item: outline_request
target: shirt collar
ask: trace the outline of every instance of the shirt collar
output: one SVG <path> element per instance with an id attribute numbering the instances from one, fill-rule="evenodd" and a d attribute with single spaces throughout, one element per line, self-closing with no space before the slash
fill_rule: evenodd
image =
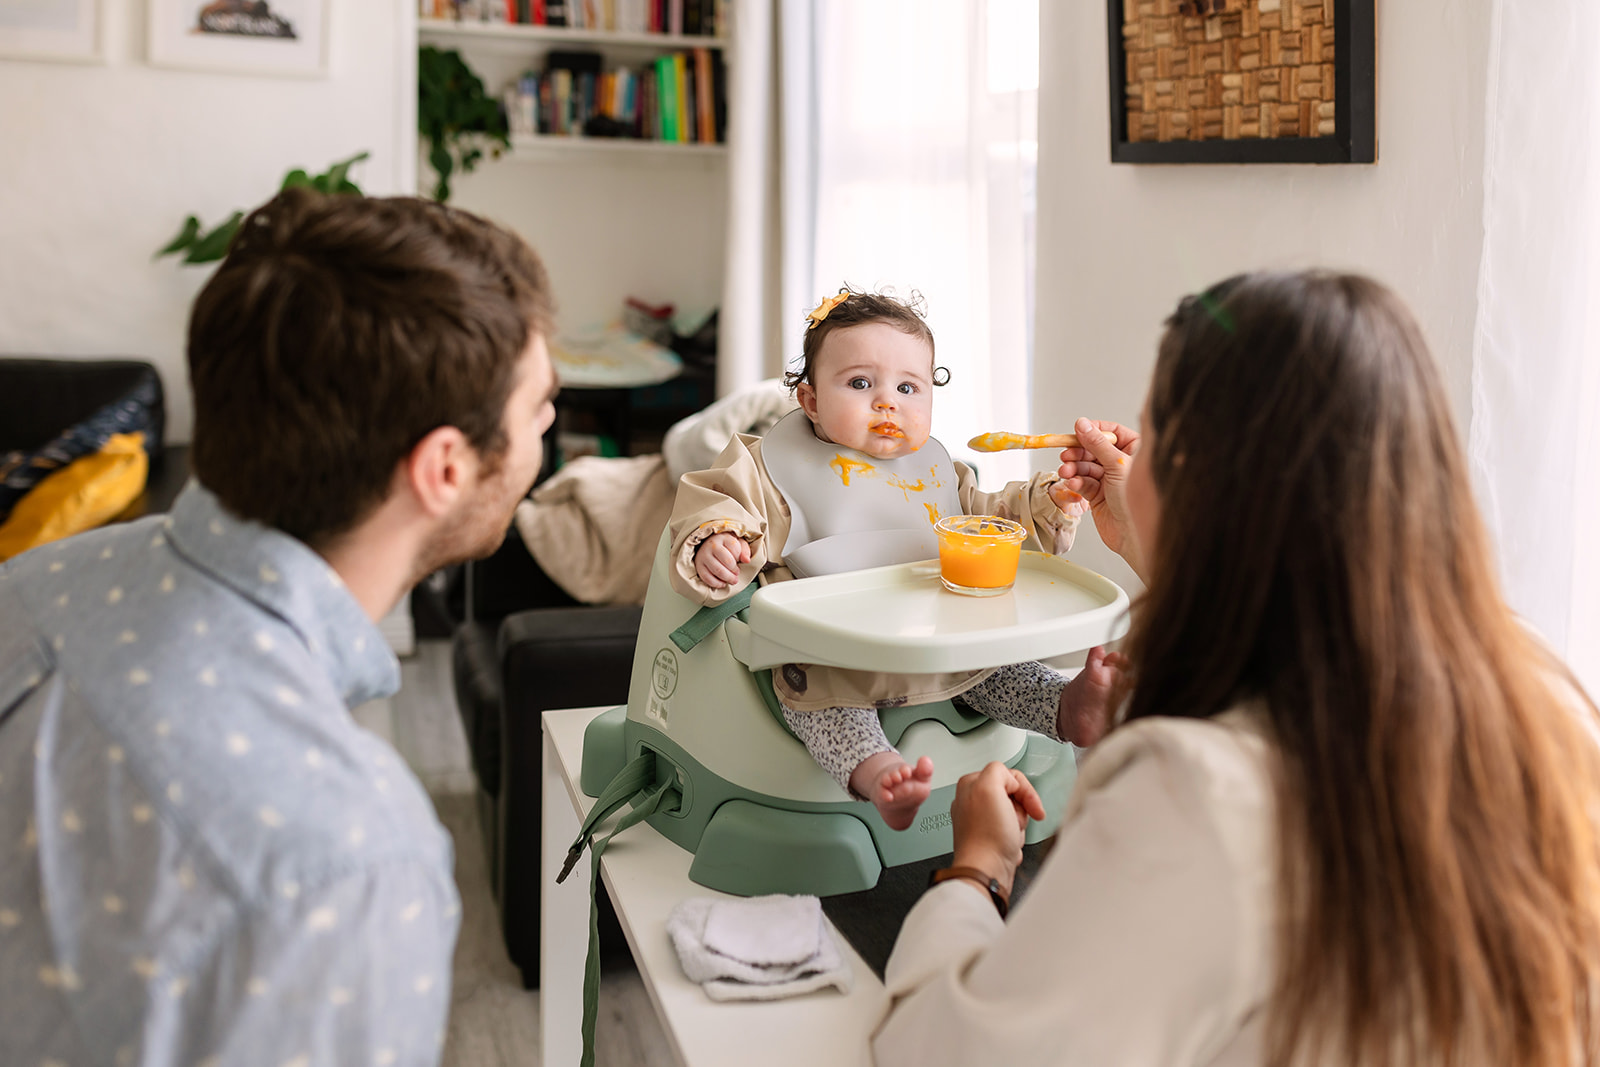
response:
<path id="1" fill-rule="evenodd" d="M 400 686 L 399 664 L 379 628 L 366 614 L 334 569 L 309 546 L 282 531 L 231 515 L 210 491 L 192 480 L 174 503 L 168 522 L 168 536 L 177 551 L 189 561 L 289 625 L 302 636 L 309 652 L 325 669 L 349 707 L 394 693 Z"/>

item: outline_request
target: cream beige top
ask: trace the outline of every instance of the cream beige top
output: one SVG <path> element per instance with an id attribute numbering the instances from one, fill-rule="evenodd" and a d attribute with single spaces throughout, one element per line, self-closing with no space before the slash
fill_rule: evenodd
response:
<path id="1" fill-rule="evenodd" d="M 680 480 L 669 528 L 672 548 L 671 581 L 676 592 L 702 605 L 716 604 L 736 594 L 752 580 L 765 582 L 793 579 L 781 556 L 790 531 L 790 511 L 761 460 L 761 439 L 737 433 L 710 469 L 685 474 Z M 884 707 L 930 702 L 960 694 L 987 677 L 991 670 L 912 675 L 847 670 L 798 663 L 773 672 L 774 685 L 783 704 L 794 710 L 815 710 L 833 706 Z M 1028 547 L 1065 555 L 1072 543 L 1081 514 L 1059 508 L 1047 491 L 1059 479 L 1054 473 L 1041 473 L 1026 482 L 1010 482 L 998 494 L 979 491 L 972 469 L 956 460 L 959 500 L 966 513 L 996 515 L 1018 522 L 1029 530 Z M 738 583 L 716 590 L 702 583 L 695 571 L 694 552 L 707 537 L 724 531 L 736 533 L 750 545 L 751 559 L 741 566 Z"/>
<path id="2" fill-rule="evenodd" d="M 1008 922 L 1002 922 L 983 890 L 961 879 L 943 883 L 927 892 L 907 916 L 886 970 L 891 1006 L 872 1043 L 880 1067 L 995 1064 L 1148 1067 L 1200 1064 L 1216 1067 L 1261 1063 L 1261 1021 L 1273 971 L 1276 870 L 1275 802 L 1270 774 L 1274 755 L 1261 718 L 1238 709 L 1211 720 L 1151 718 L 1117 729 L 1090 753 L 1083 766 L 1056 844 Z"/>

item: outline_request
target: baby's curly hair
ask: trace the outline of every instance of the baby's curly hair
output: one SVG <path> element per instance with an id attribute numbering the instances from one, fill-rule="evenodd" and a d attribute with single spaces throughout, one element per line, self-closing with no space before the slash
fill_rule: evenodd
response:
<path id="1" fill-rule="evenodd" d="M 901 301 L 890 292 L 870 293 L 856 291 L 846 283 L 838 292 L 845 298 L 834 305 L 823 320 L 808 319 L 799 368 L 785 373 L 783 383 L 792 390 L 803 382 L 814 383 L 812 377 L 815 361 L 827 336 L 836 330 L 875 322 L 884 322 L 909 335 L 924 340 L 929 345 L 931 359 L 934 349 L 934 337 L 924 318 L 924 299 L 918 291 L 912 290 L 908 299 Z M 947 368 L 935 366 L 931 377 L 935 386 L 948 384 L 950 374 Z"/>

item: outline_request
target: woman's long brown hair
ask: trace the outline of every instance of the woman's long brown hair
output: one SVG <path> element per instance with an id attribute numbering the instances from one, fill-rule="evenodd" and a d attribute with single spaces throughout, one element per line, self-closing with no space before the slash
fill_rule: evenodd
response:
<path id="1" fill-rule="evenodd" d="M 1591 701 L 1505 606 L 1438 374 L 1412 316 L 1392 293 L 1365 277 L 1319 273 L 1242 275 L 1184 302 L 1167 324 L 1149 401 L 1143 454 L 1163 503 L 1153 571 L 1130 645 L 1134 668 L 1128 716 L 1212 716 L 1251 700 L 1264 709 L 1282 756 L 1277 775 L 1280 910 L 1276 983 L 1267 1021 L 1268 1062 L 1497 1064 L 1524 1067 L 1598 1062 L 1596 977 L 1600 975 L 1600 771 Z"/>

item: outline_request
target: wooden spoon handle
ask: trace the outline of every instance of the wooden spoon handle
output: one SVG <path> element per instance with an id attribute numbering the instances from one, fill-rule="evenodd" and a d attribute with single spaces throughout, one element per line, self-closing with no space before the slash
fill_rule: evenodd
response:
<path id="1" fill-rule="evenodd" d="M 1076 435 L 1071 433 L 1057 434 L 1027 435 L 1003 431 L 981 434 L 969 440 L 968 447 L 977 451 L 988 452 L 1017 449 L 1058 449 L 1080 446 Z"/>

